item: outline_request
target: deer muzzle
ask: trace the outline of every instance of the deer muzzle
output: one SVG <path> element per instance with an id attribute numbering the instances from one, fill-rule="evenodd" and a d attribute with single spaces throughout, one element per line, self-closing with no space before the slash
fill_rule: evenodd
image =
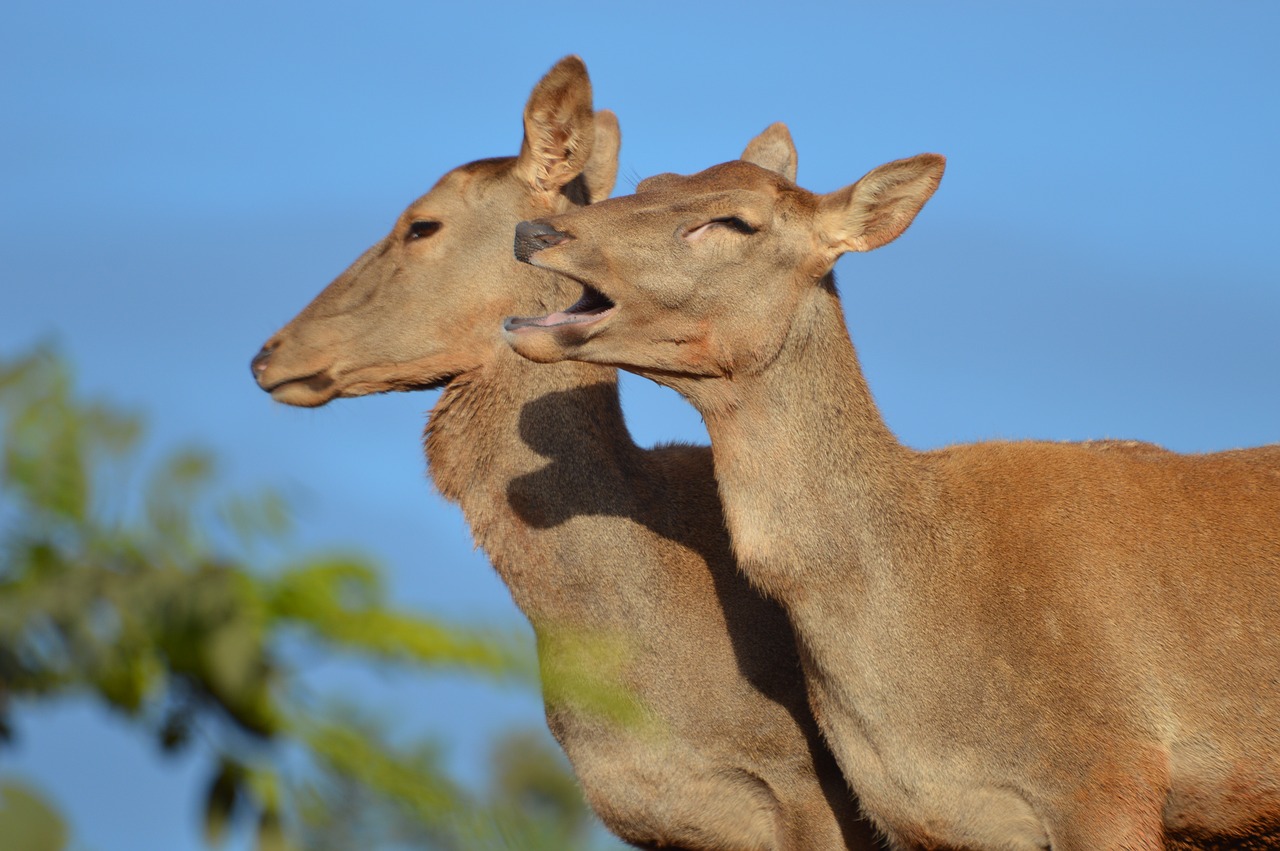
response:
<path id="1" fill-rule="evenodd" d="M 568 241 L 573 238 L 568 234 L 559 231 L 545 222 L 538 220 L 520 222 L 516 227 L 514 242 L 514 255 L 519 262 L 530 263 L 532 255 L 543 249 Z"/>

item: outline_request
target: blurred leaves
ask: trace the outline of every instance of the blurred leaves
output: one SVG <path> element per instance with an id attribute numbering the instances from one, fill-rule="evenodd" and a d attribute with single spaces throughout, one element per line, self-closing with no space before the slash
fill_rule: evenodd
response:
<path id="1" fill-rule="evenodd" d="M 10 851 L 62 851 L 68 844 L 68 832 L 56 809 L 36 791 L 30 787 L 12 780 L 0 781 L 0 836 L 4 836 L 4 848 Z"/>
<path id="2" fill-rule="evenodd" d="M 492 788 L 479 794 L 452 779 L 437 749 L 428 743 L 395 743 L 367 710 L 314 696 L 299 673 L 300 653 L 342 654 L 364 662 L 429 673 L 452 670 L 504 681 L 534 682 L 531 657 L 515 635 L 447 623 L 391 607 L 376 566 L 361 557 L 326 554 L 290 559 L 282 568 L 263 569 L 261 552 L 282 546 L 290 524 L 286 502 L 274 493 L 220 497 L 216 490 L 217 463 L 208 452 L 191 447 L 144 465 L 142 420 L 104 403 L 78 399 L 65 363 L 45 348 L 0 365 L 0 747 L 12 736 L 14 713 L 31 702 L 87 693 L 147 731 L 165 754 L 196 747 L 214 766 L 204 794 L 204 836 L 214 846 L 236 830 L 253 830 L 260 851 L 365 847 L 566 849 L 586 846 L 590 822 L 573 779 L 544 737 L 519 736 L 500 742 L 494 755 Z M 13 784 L 0 787 L 0 835 L 32 837 L 31 851 L 63 847 L 67 835 L 54 810 L 30 790 Z M 622 712 L 590 688 L 568 694 Z"/>
<path id="3" fill-rule="evenodd" d="M 241 798 L 241 787 L 244 781 L 244 768 L 238 763 L 225 757 L 220 763 L 209 785 L 204 808 L 204 836 L 210 844 L 219 844 L 225 839 L 229 823 L 236 814 L 237 805 Z"/>
<path id="4" fill-rule="evenodd" d="M 530 731 L 517 731 L 508 734 L 496 744 L 491 757 L 493 765 L 491 797 L 500 808 L 512 813 L 524 813 L 566 838 L 580 834 L 587 828 L 588 816 L 581 806 L 581 793 L 572 777 L 557 769 L 556 755 L 543 737 Z"/>
<path id="5" fill-rule="evenodd" d="M 320 559 L 287 570 L 271 584 L 268 598 L 273 617 L 305 625 L 316 635 L 346 649 L 355 650 L 377 657 L 436 667 L 452 667 L 499 676 L 518 676 L 532 680 L 533 673 L 527 652 L 518 646 L 514 635 L 502 636 L 491 630 L 468 630 L 459 626 L 428 623 L 415 616 L 386 609 L 379 574 L 369 565 L 356 560 Z"/>
<path id="6" fill-rule="evenodd" d="M 545 703 L 551 711 L 564 707 L 578 713 L 588 714 L 615 725 L 660 734 L 657 719 L 648 714 L 627 683 L 625 673 L 632 659 L 632 650 L 626 636 L 563 627 L 556 629 L 543 629 L 538 636 L 540 671 Z"/>
<path id="7" fill-rule="evenodd" d="M 562 758 L 545 737 L 528 730 L 511 733 L 495 742 L 490 756 L 493 768 L 489 790 L 479 795 L 450 780 L 440 769 L 441 754 L 431 746 L 394 747 L 369 719 L 348 715 L 343 724 L 318 726 L 305 734 L 310 746 L 331 768 L 321 786 L 313 787 L 304 835 L 304 848 L 337 851 L 368 844 L 372 836 L 411 847 L 456 851 L 498 851 L 502 849 L 553 851 L 586 847 L 592 820 L 573 778 L 564 768 Z"/>

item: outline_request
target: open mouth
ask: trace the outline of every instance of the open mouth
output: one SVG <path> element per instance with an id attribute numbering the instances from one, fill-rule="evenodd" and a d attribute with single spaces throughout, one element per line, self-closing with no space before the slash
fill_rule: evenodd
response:
<path id="1" fill-rule="evenodd" d="M 570 325 L 581 325 L 596 322 L 613 313 L 616 309 L 616 304 L 604 294 L 587 284 L 583 284 L 583 294 L 579 300 L 564 310 L 540 317 L 511 317 L 506 320 L 503 327 L 508 331 L 518 331 L 531 328 L 552 328 Z"/>

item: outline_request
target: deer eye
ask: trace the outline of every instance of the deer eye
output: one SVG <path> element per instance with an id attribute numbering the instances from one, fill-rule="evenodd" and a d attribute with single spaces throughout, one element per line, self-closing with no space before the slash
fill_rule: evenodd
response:
<path id="1" fill-rule="evenodd" d="M 411 223 L 405 237 L 406 241 L 410 241 L 427 238 L 439 231 L 441 227 L 441 223 L 433 220 L 419 220 Z"/>
<path id="2" fill-rule="evenodd" d="M 758 229 L 739 217 L 732 216 L 714 218 L 686 232 L 684 236 L 686 240 L 697 241 L 704 237 L 708 232 L 720 228 L 726 228 L 741 234 L 748 235 L 756 233 Z"/>
<path id="3" fill-rule="evenodd" d="M 735 216 L 729 216 L 711 220 L 710 224 L 717 224 L 725 226 L 743 234 L 753 234 L 759 230 L 744 220 Z"/>

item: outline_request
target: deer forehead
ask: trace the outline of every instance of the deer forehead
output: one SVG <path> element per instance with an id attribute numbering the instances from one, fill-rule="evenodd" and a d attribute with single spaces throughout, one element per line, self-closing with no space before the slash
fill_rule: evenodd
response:
<path id="1" fill-rule="evenodd" d="M 456 168 L 444 174 L 429 191 L 411 204 L 400 217 L 406 222 L 422 218 L 439 217 L 451 213 L 456 215 L 473 208 L 511 203 L 510 193 L 520 187 L 514 175 L 514 158 L 506 157 L 476 161 Z"/>
<path id="2" fill-rule="evenodd" d="M 650 235 L 681 237 L 687 227 L 700 225 L 719 217 L 738 217 L 755 227 L 766 227 L 780 215 L 790 219 L 794 205 L 773 194 L 732 187 L 709 187 L 694 192 L 683 183 L 672 183 L 669 189 L 653 190 L 609 200 L 546 220 L 549 224 L 576 237 L 592 238 L 601 245 L 625 243 L 629 237 L 642 230 L 651 231 Z"/>
<path id="3" fill-rule="evenodd" d="M 728 161 L 692 175 L 660 174 L 641 181 L 636 188 L 636 196 L 667 197 L 679 194 L 687 198 L 727 191 L 746 193 L 759 193 L 764 197 L 778 197 L 788 188 L 795 189 L 794 185 L 775 173 L 750 163 L 739 161 Z"/>
<path id="4" fill-rule="evenodd" d="M 628 199 L 630 206 L 657 217 L 668 215 L 673 218 L 701 215 L 711 216 L 748 214 L 758 220 L 751 223 L 758 226 L 779 215 L 793 221 L 799 215 L 816 213 L 818 206 L 818 196 L 796 186 L 777 174 L 750 163 L 732 160 L 690 176 L 663 174 L 643 181 L 638 185 L 636 194 Z"/>

